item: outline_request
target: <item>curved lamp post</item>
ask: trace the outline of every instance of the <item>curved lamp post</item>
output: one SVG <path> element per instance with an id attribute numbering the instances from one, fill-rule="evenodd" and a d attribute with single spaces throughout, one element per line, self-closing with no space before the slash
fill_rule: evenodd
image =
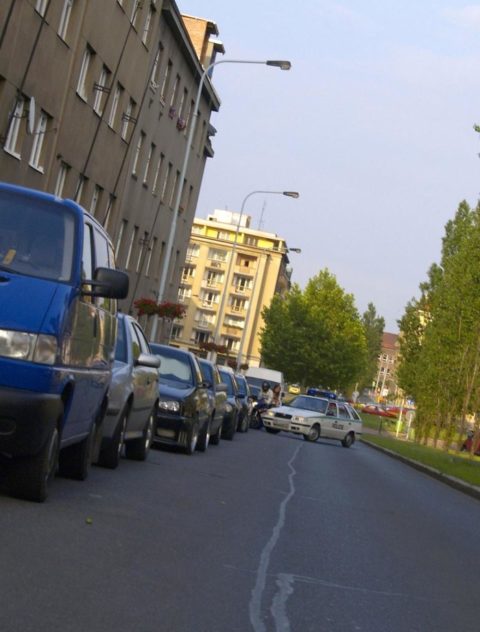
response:
<path id="1" fill-rule="evenodd" d="M 167 276 L 170 265 L 171 255 L 178 217 L 184 181 L 188 165 L 194 133 L 198 117 L 198 113 L 204 82 L 210 71 L 215 66 L 226 63 L 237 64 L 258 64 L 277 67 L 283 70 L 290 70 L 291 66 L 291 62 L 286 60 L 269 60 L 263 61 L 241 60 L 221 60 L 211 64 L 204 69 L 200 79 L 193 111 L 193 115 L 186 143 L 186 149 L 180 174 L 178 180 L 178 186 L 174 203 L 172 220 L 165 252 L 165 258 L 160 277 L 157 295 L 157 302 L 163 302 Z M 158 316 L 155 316 L 150 337 L 151 341 L 154 342 L 157 334 L 158 322 Z"/>
<path id="2" fill-rule="evenodd" d="M 224 310 L 230 284 L 230 277 L 237 246 L 237 240 L 246 203 L 249 198 L 255 194 L 275 194 L 298 199 L 300 194 L 295 191 L 282 191 L 260 190 L 255 190 L 246 195 L 242 203 L 235 233 L 228 266 L 225 278 L 225 284 L 221 302 L 217 315 L 215 327 L 213 334 L 213 339 L 215 343 L 217 341 L 222 323 Z M 212 362 L 215 358 L 215 352 L 211 352 Z"/>

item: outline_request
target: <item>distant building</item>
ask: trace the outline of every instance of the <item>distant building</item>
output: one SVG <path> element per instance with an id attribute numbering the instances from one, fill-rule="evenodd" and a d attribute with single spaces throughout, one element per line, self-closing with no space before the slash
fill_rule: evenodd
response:
<path id="1" fill-rule="evenodd" d="M 100 0 L 18 0 L 0 3 L 0 175 L 2 180 L 43 190 L 78 201 L 107 228 L 116 246 L 118 265 L 130 275 L 130 295 L 122 304 L 123 311 L 130 311 L 135 297 L 155 298 L 172 218 L 171 208 L 178 188 L 182 191 L 181 212 L 174 241 L 165 298 L 175 300 L 207 157 L 214 156 L 210 138 L 215 130 L 209 123 L 211 112 L 219 110 L 220 102 L 209 78 L 205 80 L 190 160 L 185 180 L 179 183 L 179 174 L 185 153 L 187 133 L 193 117 L 193 107 L 201 73 L 224 47 L 212 37 L 219 35 L 215 22 L 189 16 L 183 20 L 174 0 Z"/>
<path id="2" fill-rule="evenodd" d="M 240 362 L 257 367 L 261 361 L 259 333 L 263 325 L 261 314 L 263 307 L 269 305 L 275 293 L 285 293 L 290 287 L 291 270 L 289 266 L 288 249 L 284 239 L 275 234 L 252 229 L 249 216 L 243 216 L 229 278 L 227 276 L 239 215 L 231 211 L 216 210 L 206 219 L 195 218 L 181 279 L 178 299 L 187 309 L 186 317 L 174 323 L 171 335 L 171 343 L 199 352 L 204 343 L 215 342 L 228 348 L 228 355 L 221 355 L 218 361 L 235 360 L 240 353 Z M 220 312 L 224 295 L 224 309 Z"/>
<path id="3" fill-rule="evenodd" d="M 399 389 L 397 382 L 397 376 L 396 372 L 398 361 L 400 345 L 399 344 L 399 336 L 396 334 L 383 332 L 382 347 L 378 359 L 377 374 L 374 386 L 375 395 L 380 398 L 385 398 L 389 397 L 393 398 L 397 396 Z"/>

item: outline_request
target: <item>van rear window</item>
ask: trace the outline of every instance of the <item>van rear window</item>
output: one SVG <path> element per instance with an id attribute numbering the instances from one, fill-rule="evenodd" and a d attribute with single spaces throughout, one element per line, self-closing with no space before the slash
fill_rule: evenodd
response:
<path id="1" fill-rule="evenodd" d="M 60 209 L 47 201 L 0 190 L 0 268 L 15 273 L 65 282 L 71 280 L 75 233 L 75 219 L 68 209 Z"/>

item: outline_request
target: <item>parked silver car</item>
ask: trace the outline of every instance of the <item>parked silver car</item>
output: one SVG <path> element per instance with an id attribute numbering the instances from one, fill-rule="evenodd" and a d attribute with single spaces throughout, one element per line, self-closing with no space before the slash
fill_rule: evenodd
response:
<path id="1" fill-rule="evenodd" d="M 103 425 L 103 435 L 99 460 L 100 465 L 114 469 L 118 466 L 123 447 L 127 458 L 141 461 L 146 459 L 152 442 L 156 413 L 158 406 L 158 387 L 160 358 L 152 353 L 146 338 L 138 322 L 128 315 L 119 314 L 117 339 L 107 413 Z"/>

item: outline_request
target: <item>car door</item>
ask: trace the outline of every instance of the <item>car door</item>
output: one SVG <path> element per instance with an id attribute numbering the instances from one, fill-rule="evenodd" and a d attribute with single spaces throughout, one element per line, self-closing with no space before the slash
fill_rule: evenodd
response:
<path id="1" fill-rule="evenodd" d="M 145 366 L 137 363 L 140 354 L 151 354 L 148 343 L 143 333 L 136 323 L 132 320 L 128 318 L 128 324 L 131 335 L 132 354 L 133 358 L 132 377 L 134 393 L 134 402 L 131 414 L 131 422 L 129 425 L 132 430 L 143 429 L 155 402 L 157 395 L 158 371 L 154 368 Z"/>
<path id="2" fill-rule="evenodd" d="M 342 440 L 353 428 L 353 422 L 347 408 L 345 404 L 341 403 L 337 403 L 337 418 L 332 425 L 335 433 L 335 438 Z"/>
<path id="3" fill-rule="evenodd" d="M 336 402 L 330 401 L 327 406 L 325 416 L 322 420 L 321 429 L 321 436 L 328 438 L 337 438 L 337 432 L 334 426 L 336 424 L 338 415 Z"/>

